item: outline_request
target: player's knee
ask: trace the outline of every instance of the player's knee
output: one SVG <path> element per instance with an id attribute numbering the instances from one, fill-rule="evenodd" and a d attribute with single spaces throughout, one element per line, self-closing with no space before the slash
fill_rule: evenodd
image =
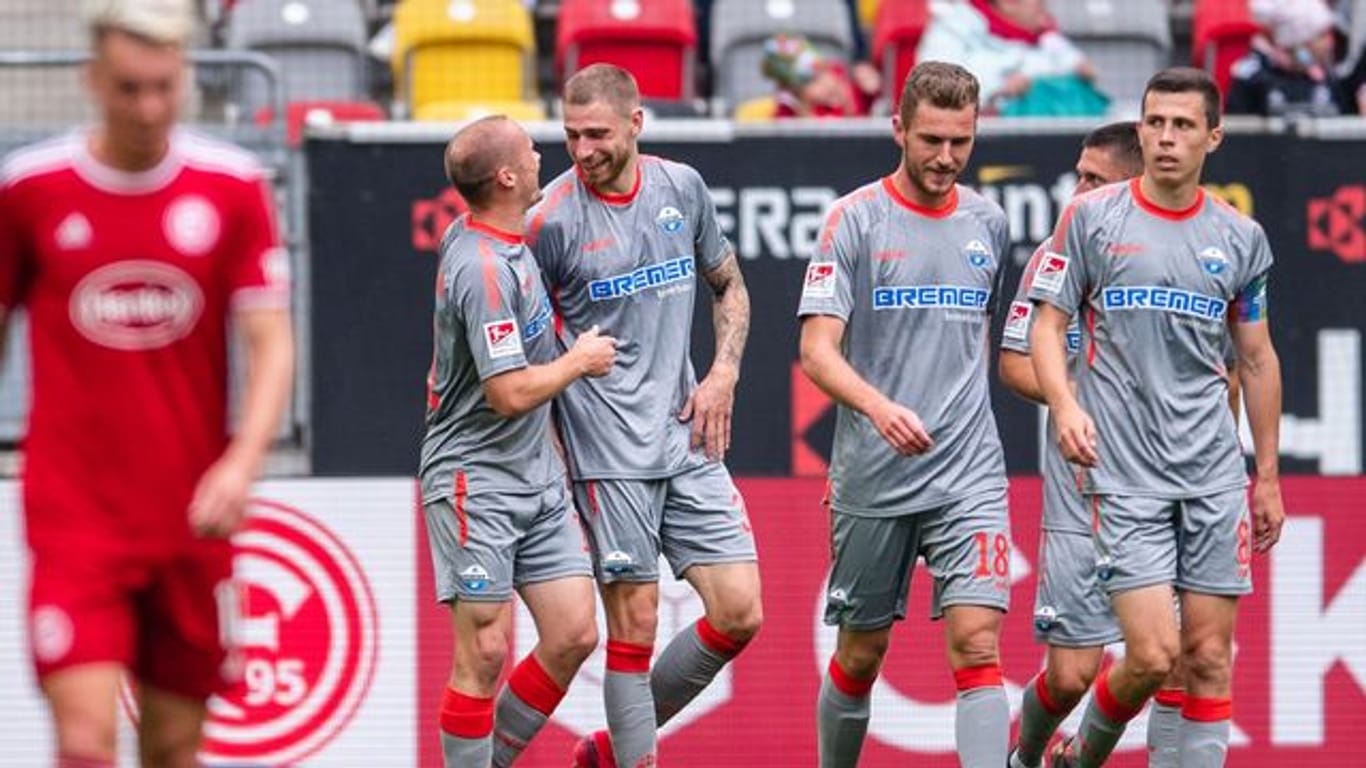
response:
<path id="1" fill-rule="evenodd" d="M 712 626 L 727 637 L 739 643 L 747 643 L 757 634 L 763 623 L 764 619 L 760 602 L 756 596 L 751 600 L 743 601 L 724 606 L 707 617 Z"/>
<path id="2" fill-rule="evenodd" d="M 600 641 L 595 621 L 579 622 L 574 626 L 557 634 L 547 651 L 566 667 L 577 668 L 593 653 Z"/>
<path id="3" fill-rule="evenodd" d="M 658 623 L 658 608 L 655 603 L 641 596 L 624 602 L 614 607 L 609 605 L 609 632 L 613 639 L 643 645 L 651 645 L 655 642 Z"/>
<path id="4" fill-rule="evenodd" d="M 198 731 L 178 734 L 139 734 L 139 752 L 141 761 L 144 766 L 155 766 L 159 768 L 194 768 L 198 765 L 197 756 L 199 741 Z"/>
<path id="5" fill-rule="evenodd" d="M 1096 675 L 1094 667 L 1071 664 L 1050 664 L 1047 673 L 1047 686 L 1057 704 L 1073 706 L 1080 701 L 1089 689 Z"/>
<path id="6" fill-rule="evenodd" d="M 994 626 L 982 626 L 966 631 L 955 632 L 949 639 L 949 648 L 954 668 L 966 668 L 999 664 L 998 636 Z"/>
<path id="7" fill-rule="evenodd" d="M 95 758 L 106 758 L 112 761 L 116 753 L 116 727 L 114 722 L 79 711 L 66 711 L 56 721 L 57 749 L 63 754 Z"/>
<path id="8" fill-rule="evenodd" d="M 1230 643 L 1221 638 L 1209 637 L 1187 645 L 1183 662 L 1185 676 L 1190 684 L 1210 686 L 1208 685 L 1223 686 L 1230 680 L 1232 656 Z"/>
<path id="9" fill-rule="evenodd" d="M 507 635 L 497 627 L 486 627 L 474 632 L 465 645 L 463 659 L 469 666 L 469 671 L 489 686 L 495 684 L 506 662 L 508 651 Z"/>
<path id="10" fill-rule="evenodd" d="M 889 645 L 889 637 L 883 633 L 855 639 L 842 643 L 836 652 L 836 660 L 843 671 L 852 677 L 865 680 L 877 676 Z"/>
<path id="11" fill-rule="evenodd" d="M 1162 638 L 1152 638 L 1128 644 L 1124 661 L 1126 669 L 1132 676 L 1141 680 L 1147 685 L 1156 688 L 1168 676 L 1175 665 L 1179 652 L 1178 643 Z"/>

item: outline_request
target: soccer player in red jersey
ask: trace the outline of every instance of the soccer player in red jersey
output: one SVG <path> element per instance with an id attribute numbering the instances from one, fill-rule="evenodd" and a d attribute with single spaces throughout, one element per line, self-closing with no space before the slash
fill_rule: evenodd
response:
<path id="1" fill-rule="evenodd" d="M 112 766 L 116 755 L 117 691 L 125 671 L 137 681 L 140 760 L 147 766 L 194 766 L 208 699 L 235 676 L 222 621 L 235 612 L 229 537 L 242 523 L 247 496 L 271 442 L 291 386 L 293 351 L 288 308 L 288 255 L 280 245 L 265 174 L 249 154 L 175 128 L 185 86 L 184 43 L 193 27 L 189 0 L 99 0 L 88 5 L 94 55 L 86 75 L 99 121 L 93 126 L 14 153 L 0 170 L 0 304 L 5 319 L 22 306 L 28 314 L 32 364 L 32 407 L 24 450 L 23 499 L 32 573 L 28 621 L 34 665 L 54 718 L 58 767 Z M 228 321 L 243 338 L 250 373 L 235 437 L 227 435 Z"/>

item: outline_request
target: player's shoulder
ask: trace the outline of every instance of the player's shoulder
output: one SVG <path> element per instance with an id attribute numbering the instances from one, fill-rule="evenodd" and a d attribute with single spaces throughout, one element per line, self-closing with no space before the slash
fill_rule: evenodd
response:
<path id="1" fill-rule="evenodd" d="M 265 168 L 256 155 L 241 147 L 189 129 L 177 129 L 173 137 L 173 147 L 186 167 L 208 175 L 224 177 L 242 182 L 255 183 L 267 177 Z"/>
<path id="2" fill-rule="evenodd" d="M 1206 190 L 1204 194 L 1207 200 L 1207 212 L 1218 221 L 1218 226 L 1227 228 L 1239 235 L 1246 237 L 1264 236 L 1264 230 L 1260 223 L 1217 194 Z"/>
<path id="3" fill-rule="evenodd" d="M 580 183 L 572 166 L 544 187 L 541 200 L 534 205 L 527 213 L 525 231 L 527 243 L 534 248 L 548 224 L 553 229 L 569 216 L 578 207 L 570 203 L 580 192 Z"/>
<path id="4" fill-rule="evenodd" d="M 1003 208 L 996 202 L 970 187 L 961 184 L 956 187 L 959 209 L 976 216 L 984 221 L 994 224 L 1006 225 L 1008 220 Z"/>
<path id="5" fill-rule="evenodd" d="M 879 204 L 879 200 L 885 193 L 883 189 L 884 181 L 880 179 L 865 184 L 836 199 L 831 206 L 831 211 L 838 211 L 842 214 L 855 213 L 866 215 L 879 210 L 885 210 L 886 206 Z"/>
<path id="6" fill-rule="evenodd" d="M 65 172 L 73 167 L 81 139 L 78 134 L 72 133 L 25 146 L 12 151 L 0 159 L 0 187 L 13 187 L 57 173 Z"/>
<path id="7" fill-rule="evenodd" d="M 1132 180 L 1122 180 L 1098 187 L 1075 196 L 1064 209 L 1061 220 L 1065 224 L 1070 222 L 1078 214 L 1082 214 L 1084 221 L 1098 224 L 1118 212 L 1122 212 L 1139 205 L 1134 195 Z"/>
<path id="8" fill-rule="evenodd" d="M 705 182 L 699 171 L 689 164 L 655 155 L 643 154 L 638 157 L 644 174 L 656 178 L 650 179 L 658 183 L 663 183 L 675 186 L 705 186 Z"/>

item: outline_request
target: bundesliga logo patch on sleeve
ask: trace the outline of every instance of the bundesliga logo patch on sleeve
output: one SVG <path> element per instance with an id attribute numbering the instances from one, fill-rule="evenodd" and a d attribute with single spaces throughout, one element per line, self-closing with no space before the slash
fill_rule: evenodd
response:
<path id="1" fill-rule="evenodd" d="M 1063 287 L 1070 263 L 1070 259 L 1060 254 L 1050 252 L 1046 252 L 1037 270 L 1034 281 L 1034 286 L 1040 290 L 1052 293 L 1059 293 Z"/>
<path id="2" fill-rule="evenodd" d="M 521 339 L 515 320 L 503 320 L 483 324 L 483 329 L 489 357 L 494 359 L 523 354 Z"/>
<path id="3" fill-rule="evenodd" d="M 1033 307 L 1029 302 L 1017 301 L 1011 303 L 1005 322 L 1003 333 L 1004 338 L 1020 341 L 1025 341 L 1028 335 L 1029 325 Z"/>
<path id="4" fill-rule="evenodd" d="M 813 263 L 808 265 L 805 276 L 803 298 L 832 298 L 835 294 L 838 271 L 836 263 Z"/>

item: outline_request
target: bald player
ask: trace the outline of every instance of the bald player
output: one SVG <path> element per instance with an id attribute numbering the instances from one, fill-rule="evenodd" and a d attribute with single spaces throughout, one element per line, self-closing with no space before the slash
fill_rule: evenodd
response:
<path id="1" fill-rule="evenodd" d="M 1057 728 L 1083 698 L 1099 670 L 1105 646 L 1123 639 L 1097 578 L 1090 520 L 1070 465 L 1052 447 L 1043 456 L 1044 495 L 1038 582 L 1034 615 L 1035 639 L 1048 646 L 1046 668 L 1025 688 L 1021 712 L 1020 736 L 1011 758 L 1011 768 L 1036 768 Z M 1141 174 L 1143 161 L 1134 121 L 1107 124 L 1087 134 L 1076 166 L 1076 196 Z M 1002 382 L 1019 396 L 1045 405 L 1033 372 L 1028 336 L 1034 309 L 1026 296 L 1049 243 L 1041 243 L 1021 278 L 1015 299 L 1009 307 L 1001 344 L 999 371 Z M 1149 766 L 1174 766 L 1181 701 L 1184 697 L 1178 670 L 1164 685 L 1148 721 Z M 1066 336 L 1070 369 L 1082 344 L 1080 330 L 1074 317 Z"/>
<path id="2" fill-rule="evenodd" d="M 548 401 L 580 378 L 607 375 L 615 358 L 615 340 L 588 327 L 559 358 L 555 354 L 552 304 L 521 234 L 524 213 L 538 198 L 540 157 L 523 128 L 503 116 L 474 121 L 454 136 L 446 150 L 446 174 L 470 208 L 443 236 L 436 286 L 433 363 L 428 380 L 426 431 L 421 453 L 421 489 L 438 599 L 449 606 L 455 635 L 454 665 L 440 710 L 441 739 L 447 768 L 478 768 L 510 766 L 558 705 L 575 673 L 597 644 L 591 562 L 567 489 L 562 462 L 551 446 Z M 539 643 L 511 672 L 495 705 L 494 699 L 512 631 L 511 598 L 516 590 L 536 621 Z"/>
<path id="3" fill-rule="evenodd" d="M 1145 170 L 1139 178 L 1084 195 L 1066 208 L 1028 291 L 1036 316 L 1030 338 L 1038 383 L 1049 405 L 1063 457 L 1083 468 L 1081 483 L 1091 514 L 1098 577 L 1119 620 L 1126 646 L 1125 657 L 1099 678 L 1077 735 L 1054 752 L 1053 766 L 1099 766 L 1175 664 L 1184 655 L 1186 695 L 1182 709 L 1179 757 L 1182 768 L 1222 767 L 1227 752 L 1232 704 L 1230 688 L 1233 632 L 1239 597 L 1251 591 L 1251 554 L 1269 550 L 1278 540 L 1284 516 L 1277 467 L 1281 389 L 1279 365 L 1267 325 L 1267 281 L 1273 258 L 1262 227 L 1199 187 L 1204 160 L 1222 142 L 1219 89 L 1204 71 L 1178 67 L 1154 74 L 1144 91 L 1139 131 Z M 1255 448 L 1257 480 L 1249 515 L 1247 479 L 1234 419 L 1226 407 L 1229 374 L 1224 360 L 1231 333 Z M 1074 314 L 1086 329 L 1086 345 L 1070 383 L 1066 361 L 1065 330 Z M 1172 610 L 1173 588 L 1180 597 L 1180 623 Z"/>
<path id="4" fill-rule="evenodd" d="M 944 620 L 949 665 L 958 691 L 955 728 L 959 759 L 966 768 L 999 768 L 1007 763 L 1010 713 L 1000 666 L 999 633 L 1009 598 L 1010 531 L 1003 452 L 990 405 L 987 372 L 990 314 L 1010 236 L 1000 207 L 956 181 L 971 157 L 979 108 L 979 82 L 961 66 L 929 61 L 917 64 L 905 84 L 892 135 L 903 153 L 894 172 L 841 198 L 832 209 L 805 278 L 801 302 L 801 362 L 804 373 L 838 404 L 830 477 L 833 564 L 826 596 L 825 622 L 839 627 L 837 646 L 820 689 L 817 712 L 820 768 L 856 767 L 870 718 L 870 695 L 889 645 L 893 622 L 905 619 L 907 594 L 916 560 L 923 556 L 935 587 L 931 618 Z"/>
<path id="5" fill-rule="evenodd" d="M 722 461 L 728 448 L 735 387 L 749 324 L 749 299 L 735 253 L 722 233 L 706 183 L 692 167 L 640 153 L 636 144 L 644 121 L 634 77 L 618 67 L 597 63 L 570 77 L 564 88 L 564 131 L 574 167 L 552 182 L 527 225 L 531 245 L 564 320 L 564 341 L 595 324 L 621 340 L 612 374 L 570 386 L 555 402 L 579 508 L 590 532 L 607 618 L 608 637 L 604 697 L 609 728 L 576 745 L 575 765 L 636 767 L 656 761 L 657 728 L 690 702 L 751 639 L 762 622 L 756 549 L 742 500 Z M 675 635 L 652 663 L 657 628 L 659 561 L 661 552 L 678 578 L 686 579 L 704 601 L 705 616 Z M 710 291 L 716 335 L 715 355 L 707 375 L 698 383 L 691 364 L 690 339 L 699 276 Z"/>

